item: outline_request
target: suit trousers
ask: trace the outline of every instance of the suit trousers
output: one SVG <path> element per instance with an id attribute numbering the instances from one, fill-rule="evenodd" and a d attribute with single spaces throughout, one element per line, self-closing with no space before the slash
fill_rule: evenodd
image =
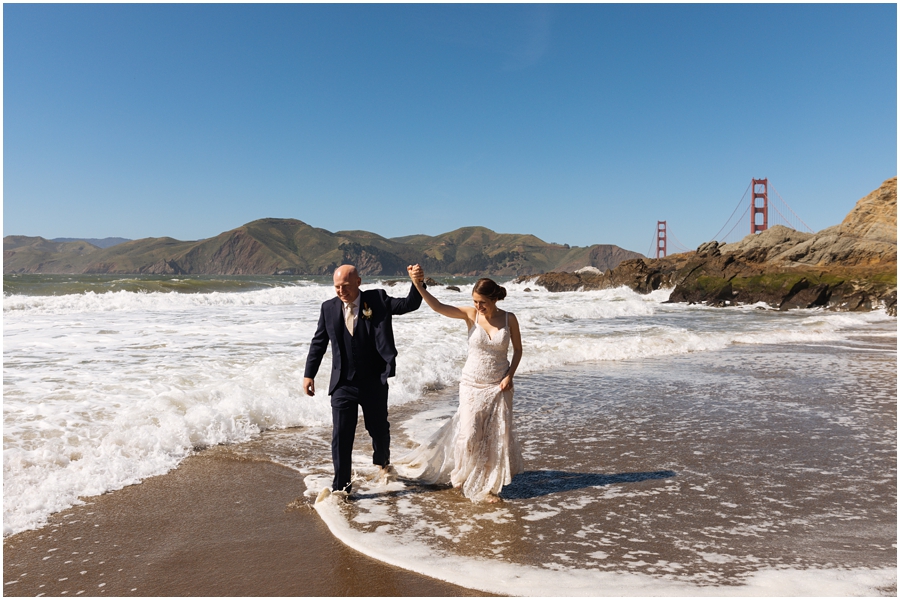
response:
<path id="1" fill-rule="evenodd" d="M 333 420 L 332 455 L 335 474 L 332 487 L 333 491 L 343 490 L 349 492 L 351 481 L 351 458 L 358 418 L 358 407 L 362 408 L 365 427 L 372 439 L 373 451 L 373 464 L 383 466 L 390 464 L 390 437 L 388 417 L 388 385 L 382 382 L 379 376 L 360 380 L 348 381 L 342 378 L 332 393 L 331 400 Z"/>

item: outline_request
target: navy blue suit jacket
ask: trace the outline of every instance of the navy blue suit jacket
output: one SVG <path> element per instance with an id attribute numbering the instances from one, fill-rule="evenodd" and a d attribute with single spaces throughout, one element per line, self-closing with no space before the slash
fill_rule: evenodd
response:
<path id="1" fill-rule="evenodd" d="M 421 305 L 422 298 L 415 286 L 411 285 L 407 298 L 395 298 L 390 296 L 382 289 L 361 291 L 357 327 L 367 327 L 368 337 L 374 337 L 376 349 L 386 364 L 385 370 L 381 375 L 381 381 L 386 384 L 388 378 L 395 375 L 397 351 L 395 345 L 392 328 L 392 316 L 414 311 Z M 344 338 L 343 331 L 345 327 L 342 302 L 337 296 L 322 303 L 317 329 L 310 344 L 305 370 L 304 377 L 315 378 L 330 341 L 332 350 L 332 369 L 328 393 L 332 394 L 340 379 L 343 365 L 341 357 L 344 346 Z M 363 314 L 364 306 L 372 311 L 371 317 L 365 318 Z"/>

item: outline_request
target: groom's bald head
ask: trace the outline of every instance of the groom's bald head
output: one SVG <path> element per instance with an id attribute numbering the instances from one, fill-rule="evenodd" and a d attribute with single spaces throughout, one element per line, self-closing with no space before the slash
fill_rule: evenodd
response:
<path id="1" fill-rule="evenodd" d="M 358 297 L 361 280 L 357 268 L 352 265 L 341 265 L 335 270 L 333 278 L 336 293 L 343 303 L 352 302 Z"/>
<path id="2" fill-rule="evenodd" d="M 359 278 L 358 270 L 354 265 L 347 264 L 339 266 L 334 273 L 334 278 L 336 282 L 340 278 L 346 277 L 350 277 Z"/>

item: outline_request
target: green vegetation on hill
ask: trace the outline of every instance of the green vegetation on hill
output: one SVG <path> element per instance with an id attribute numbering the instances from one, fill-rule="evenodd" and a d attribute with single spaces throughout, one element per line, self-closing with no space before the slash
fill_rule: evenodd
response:
<path id="1" fill-rule="evenodd" d="M 205 240 L 184 242 L 169 238 L 150 238 L 125 242 L 102 250 L 85 242 L 56 243 L 38 237 L 8 236 L 4 239 L 4 273 L 212 274 L 235 275 L 267 274 L 318 275 L 330 273 L 341 263 L 353 263 L 366 275 L 405 275 L 407 264 L 420 263 L 431 274 L 465 275 L 486 274 L 515 276 L 590 265 L 607 271 L 626 259 L 642 256 L 612 245 L 596 245 L 582 248 L 548 243 L 528 234 L 501 234 L 483 227 L 466 227 L 435 236 L 414 235 L 391 239 L 366 231 L 346 231 L 330 232 L 295 219 L 266 218 L 255 221 Z"/>

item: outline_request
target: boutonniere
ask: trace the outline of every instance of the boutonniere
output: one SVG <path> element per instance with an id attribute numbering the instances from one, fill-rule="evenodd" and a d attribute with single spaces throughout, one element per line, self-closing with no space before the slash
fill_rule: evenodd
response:
<path id="1" fill-rule="evenodd" d="M 363 303 L 363 306 L 362 315 L 364 319 L 370 319 L 372 315 L 372 310 L 368 307 L 367 303 Z"/>

